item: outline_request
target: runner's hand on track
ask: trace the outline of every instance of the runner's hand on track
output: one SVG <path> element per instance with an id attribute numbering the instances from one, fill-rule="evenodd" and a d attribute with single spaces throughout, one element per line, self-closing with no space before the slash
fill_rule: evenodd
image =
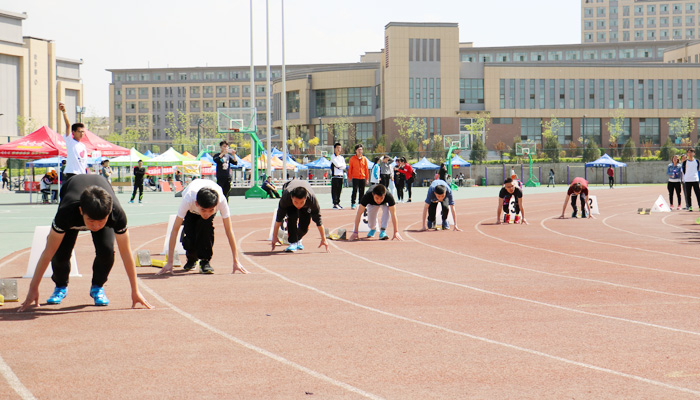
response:
<path id="1" fill-rule="evenodd" d="M 149 309 L 153 309 L 154 307 L 146 300 L 145 299 L 138 290 L 132 292 L 132 309 L 135 308 L 138 303 L 142 304 L 145 308 Z"/>
<path id="2" fill-rule="evenodd" d="M 39 301 L 38 303 L 39 295 L 38 290 L 34 290 L 30 289 L 25 300 L 17 311 L 19 312 L 23 312 L 28 309 L 32 306 L 39 307 Z"/>
<path id="3" fill-rule="evenodd" d="M 236 271 L 238 271 L 242 273 L 242 274 L 246 274 L 249 273 L 240 263 L 238 260 L 233 263 L 233 267 L 232 274 L 235 274 Z"/>
<path id="4" fill-rule="evenodd" d="M 173 274 L 173 265 L 172 261 L 168 261 L 162 268 L 161 270 L 156 273 L 156 275 Z"/>
<path id="5" fill-rule="evenodd" d="M 323 237 L 318 247 L 320 248 L 323 246 L 325 246 L 327 254 L 328 253 L 330 253 L 329 245 L 325 237 Z"/>

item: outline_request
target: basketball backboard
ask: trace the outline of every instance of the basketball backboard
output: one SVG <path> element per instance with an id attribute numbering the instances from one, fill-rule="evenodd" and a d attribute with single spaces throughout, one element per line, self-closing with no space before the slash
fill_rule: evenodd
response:
<path id="1" fill-rule="evenodd" d="M 257 126 L 256 108 L 219 108 L 217 111 L 217 129 L 218 133 L 237 133 L 235 132 L 247 133 L 256 132 Z"/>
<path id="2" fill-rule="evenodd" d="M 516 155 L 520 156 L 524 155 L 528 155 L 534 156 L 536 153 L 536 143 L 524 143 L 520 142 L 522 143 L 516 143 L 515 148 Z"/>
<path id="3" fill-rule="evenodd" d="M 445 151 L 451 148 L 456 149 L 464 149 L 468 150 L 470 147 L 469 138 L 468 134 L 460 133 L 461 134 L 443 135 L 443 143 Z"/>

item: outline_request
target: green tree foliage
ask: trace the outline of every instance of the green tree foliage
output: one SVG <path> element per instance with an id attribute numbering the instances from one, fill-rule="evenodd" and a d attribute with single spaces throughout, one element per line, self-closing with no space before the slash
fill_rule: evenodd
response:
<path id="1" fill-rule="evenodd" d="M 690 134 L 695 130 L 695 118 L 694 113 L 688 113 L 677 119 L 672 119 L 668 122 L 669 128 L 669 135 L 679 138 L 682 140 L 689 138 Z"/>
<path id="2" fill-rule="evenodd" d="M 625 161 L 632 161 L 636 155 L 636 147 L 632 139 L 628 139 L 624 145 L 622 152 L 622 160 Z"/>
<path id="3" fill-rule="evenodd" d="M 677 154 L 677 149 L 674 147 L 672 142 L 670 138 L 667 138 L 666 142 L 662 145 L 659 155 L 662 161 L 663 160 L 670 160 L 673 155 Z"/>
<path id="4" fill-rule="evenodd" d="M 564 122 L 559 121 L 556 117 L 552 116 L 549 120 L 541 122 L 543 129 L 542 135 L 545 139 L 543 153 L 554 162 L 559 162 L 559 154 L 561 150 L 561 147 L 558 140 L 559 131 L 565 126 Z"/>
<path id="5" fill-rule="evenodd" d="M 597 159 L 601 156 L 601 152 L 594 140 L 588 140 L 583 152 L 583 157 L 582 159 L 583 163 L 593 161 Z"/>
<path id="6" fill-rule="evenodd" d="M 391 155 L 400 157 L 405 155 L 406 154 L 408 150 L 407 150 L 406 146 L 401 138 L 396 138 L 392 143 L 390 149 Z"/>
<path id="7" fill-rule="evenodd" d="M 479 164 L 485 161 L 487 154 L 487 150 L 483 142 L 478 135 L 472 144 L 470 156 L 475 164 Z"/>

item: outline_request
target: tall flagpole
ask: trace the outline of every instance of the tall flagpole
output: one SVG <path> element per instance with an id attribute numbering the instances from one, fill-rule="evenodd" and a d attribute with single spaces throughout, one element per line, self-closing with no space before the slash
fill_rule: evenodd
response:
<path id="1" fill-rule="evenodd" d="M 286 87 L 286 76 L 285 53 L 284 36 L 285 38 L 284 21 L 284 0 L 281 0 L 282 42 L 282 88 L 281 103 L 282 125 L 282 136 L 283 158 L 283 180 L 286 180 L 287 175 L 287 159 L 288 155 L 287 148 L 287 116 L 286 118 L 287 110 Z"/>
<path id="2" fill-rule="evenodd" d="M 250 50 L 251 54 L 250 61 L 250 108 L 256 108 L 255 99 L 255 84 L 254 63 L 253 30 L 253 0 L 250 0 Z M 258 161 L 254 159 L 257 152 L 255 149 L 256 143 L 251 136 L 251 139 L 251 178 L 257 178 L 257 174 L 258 170 L 257 165 Z M 257 135 L 257 110 L 254 117 L 255 119 L 256 133 Z M 251 182 L 253 186 L 257 183 L 255 182 Z M 245 179 L 245 174 L 243 174 L 243 179 Z"/>
<path id="3" fill-rule="evenodd" d="M 266 116 L 267 138 L 267 176 L 271 176 L 271 138 L 272 134 L 271 129 L 271 111 L 270 92 L 271 88 L 270 83 L 270 55 L 269 32 L 269 0 L 266 0 L 266 72 Z"/>

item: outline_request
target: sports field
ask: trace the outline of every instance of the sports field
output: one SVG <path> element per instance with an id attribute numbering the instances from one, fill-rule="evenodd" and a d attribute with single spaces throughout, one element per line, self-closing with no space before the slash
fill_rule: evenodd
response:
<path id="1" fill-rule="evenodd" d="M 60 306 L 44 306 L 18 315 L 19 303 L 6 303 L 0 310 L 0 398 L 219 399 L 381 399 L 679 399 L 700 397 L 700 285 L 698 213 L 678 212 L 637 215 L 637 208 L 650 208 L 666 186 L 590 187 L 602 213 L 594 219 L 559 219 L 566 187 L 525 189 L 524 207 L 529 225 L 495 225 L 498 187 L 462 188 L 456 194 L 457 221 L 463 232 L 419 231 L 425 189 L 417 189 L 412 202 L 396 205 L 404 242 L 369 240 L 332 242 L 330 255 L 318 248 L 318 232 L 312 231 L 304 240 L 305 250 L 299 253 L 270 252 L 267 238 L 276 201 L 231 199 L 233 225 L 248 275 L 231 274 L 231 255 L 218 217 L 213 276 L 179 270 L 172 276 L 155 276 L 156 268 L 138 268 L 142 294 L 157 308 L 132 310 L 126 276 L 119 256 L 105 288 L 112 304 L 97 309 L 88 295 L 94 251 L 89 234 L 80 236 L 75 249 L 82 278 L 71 278 L 68 296 Z M 20 278 L 26 271 L 33 226 L 50 224 L 52 206 L 28 206 L 2 193 L 0 278 Z M 133 249 L 162 250 L 168 215 L 174 214 L 179 199 L 149 193 L 143 206 L 126 204 Z M 352 228 L 353 210 L 330 210 L 330 194 L 321 196 L 324 222 L 329 229 Z M 40 288 L 42 301 L 50 294 L 53 284 L 47 277 Z M 25 297 L 29 279 L 19 279 L 20 298 Z M 350 190 L 344 189 L 343 204 L 348 206 Z"/>

